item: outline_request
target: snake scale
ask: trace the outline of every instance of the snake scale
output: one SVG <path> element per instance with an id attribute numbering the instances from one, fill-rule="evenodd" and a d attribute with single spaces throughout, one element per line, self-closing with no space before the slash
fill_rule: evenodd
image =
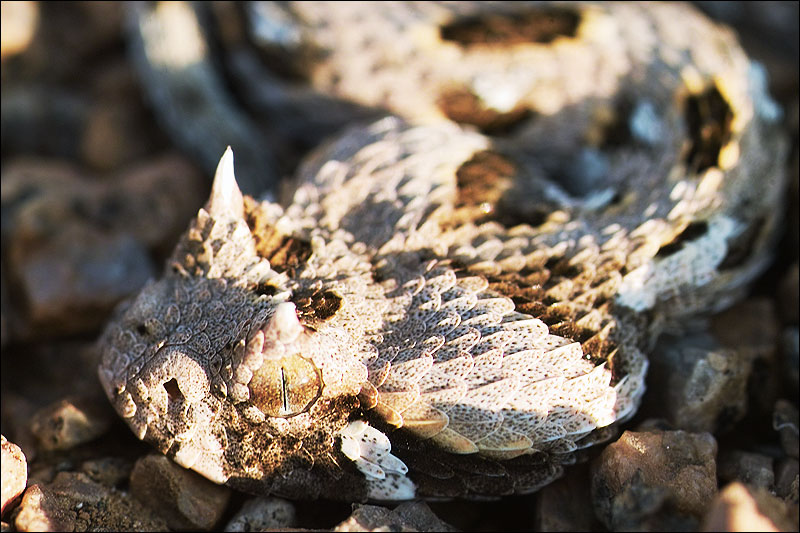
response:
<path id="1" fill-rule="evenodd" d="M 268 3 L 196 5 L 164 3 L 131 7 L 132 50 L 151 98 L 172 137 L 207 166 L 230 144 L 218 165 L 210 198 L 176 246 L 162 276 L 118 308 L 100 340 L 100 380 L 113 406 L 137 435 L 183 466 L 238 490 L 291 497 L 389 501 L 416 498 L 482 498 L 529 493 L 554 480 L 590 446 L 611 438 L 617 425 L 633 415 L 644 392 L 648 352 L 661 330 L 733 303 L 770 261 L 780 210 L 786 144 L 776 128 L 780 112 L 767 93 L 762 69 L 748 61 L 730 30 L 714 24 L 687 5 L 664 3 Z M 259 201 L 241 193 L 233 170 L 248 193 L 275 181 L 283 147 L 320 142 L 326 140 L 303 160 L 279 194 Z M 224 57 L 224 77 L 215 66 L 212 49 Z"/>

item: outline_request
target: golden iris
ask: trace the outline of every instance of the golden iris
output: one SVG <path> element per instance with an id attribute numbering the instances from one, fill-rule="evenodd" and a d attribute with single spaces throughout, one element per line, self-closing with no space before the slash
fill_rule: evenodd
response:
<path id="1" fill-rule="evenodd" d="M 251 400 L 265 415 L 273 417 L 291 417 L 307 411 L 320 395 L 322 389 L 320 372 L 313 363 L 297 354 L 278 359 L 265 359 L 261 367 L 255 371 L 249 385 L 251 393 Z"/>

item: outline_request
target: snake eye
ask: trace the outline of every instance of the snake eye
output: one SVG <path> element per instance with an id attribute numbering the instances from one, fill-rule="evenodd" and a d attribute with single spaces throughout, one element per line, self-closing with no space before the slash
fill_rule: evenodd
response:
<path id="1" fill-rule="evenodd" d="M 321 380 L 319 371 L 312 362 L 298 355 L 292 355 L 276 359 L 265 359 L 261 367 L 253 373 L 253 377 L 249 384 L 251 392 L 250 399 L 262 412 L 271 417 L 292 417 L 308 410 L 321 394 Z"/>

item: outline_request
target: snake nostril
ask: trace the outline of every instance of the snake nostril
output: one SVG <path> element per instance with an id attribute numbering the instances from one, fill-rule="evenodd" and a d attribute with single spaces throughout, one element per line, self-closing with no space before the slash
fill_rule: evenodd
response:
<path id="1" fill-rule="evenodd" d="M 173 378 L 163 384 L 163 386 L 167 393 L 170 401 L 180 401 L 184 399 L 184 395 L 183 395 L 175 378 Z"/>

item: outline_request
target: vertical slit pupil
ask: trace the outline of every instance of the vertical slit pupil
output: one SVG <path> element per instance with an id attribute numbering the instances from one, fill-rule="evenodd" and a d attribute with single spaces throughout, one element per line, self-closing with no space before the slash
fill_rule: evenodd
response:
<path id="1" fill-rule="evenodd" d="M 281 383 L 282 401 L 283 411 L 289 413 L 288 383 L 286 379 L 284 367 L 281 367 Z"/>

